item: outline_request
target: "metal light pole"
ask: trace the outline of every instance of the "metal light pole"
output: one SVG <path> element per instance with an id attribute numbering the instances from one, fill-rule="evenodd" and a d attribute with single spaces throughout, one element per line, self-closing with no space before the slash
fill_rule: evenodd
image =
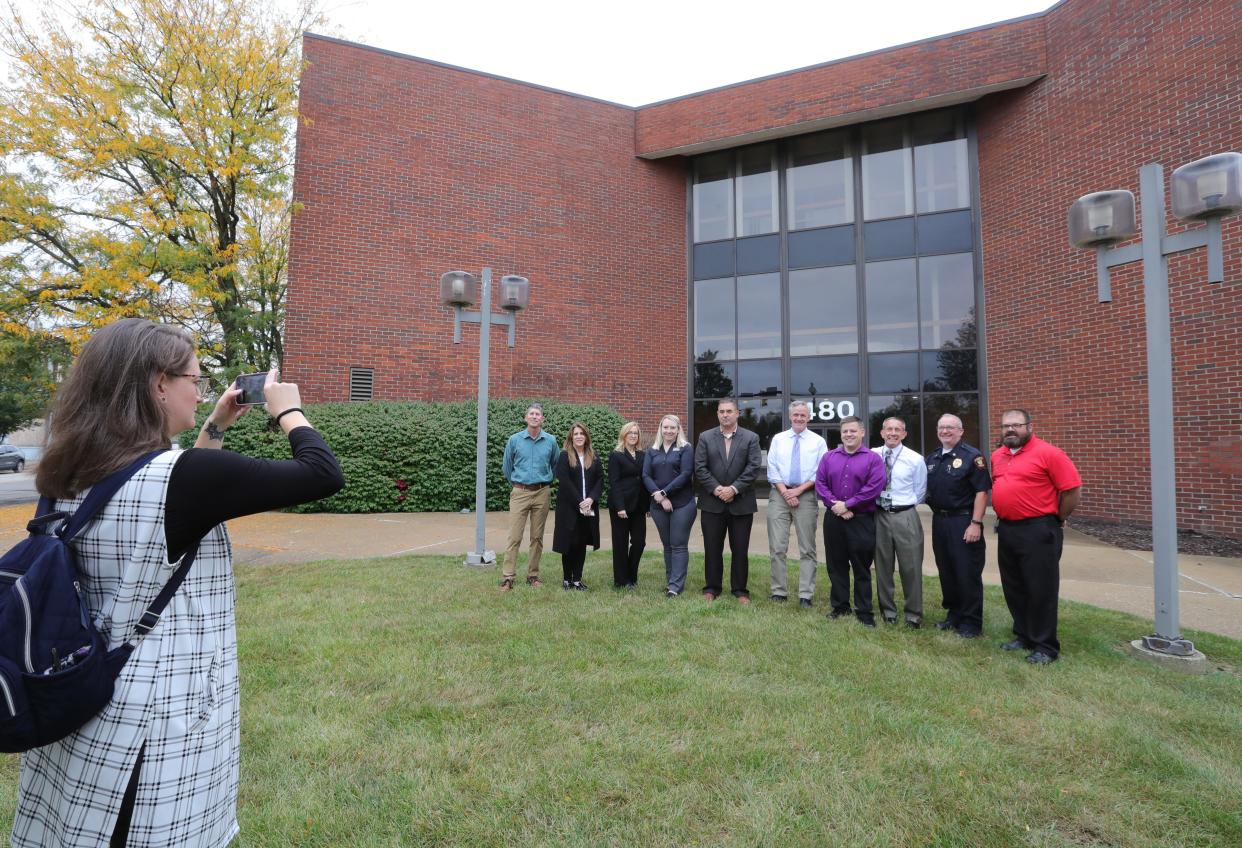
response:
<path id="1" fill-rule="evenodd" d="M 461 324 L 466 323 L 480 324 L 480 345 L 478 375 L 478 402 L 476 448 L 476 472 L 475 495 L 476 533 L 474 549 L 466 554 L 465 565 L 481 566 L 496 562 L 495 550 L 486 550 L 485 533 L 488 412 L 488 385 L 490 342 L 490 325 L 496 324 L 508 327 L 508 347 L 515 347 L 516 313 L 526 307 L 529 297 L 529 281 L 523 277 L 508 274 L 501 279 L 501 313 L 491 312 L 492 269 L 486 266 L 482 271 L 482 301 L 480 311 L 468 311 L 477 300 L 478 288 L 474 275 L 463 271 L 448 271 L 440 278 L 442 302 L 454 309 L 454 344 L 461 343 Z"/>
<path id="2" fill-rule="evenodd" d="M 1173 380 L 1167 256 L 1201 247 L 1208 248 L 1208 283 L 1224 282 L 1220 218 L 1242 209 L 1242 153 L 1222 153 L 1176 168 L 1172 176 L 1174 214 L 1181 219 L 1205 219 L 1206 227 L 1170 235 L 1166 234 L 1163 171 L 1160 164 L 1148 164 L 1140 170 L 1142 241 L 1119 248 L 1109 246 L 1135 235 L 1134 195 L 1128 191 L 1098 192 L 1080 197 L 1069 209 L 1070 242 L 1077 247 L 1096 248 L 1098 297 L 1100 302 L 1112 301 L 1109 268 L 1142 260 L 1144 282 L 1152 511 L 1155 612 L 1155 634 L 1142 638 L 1140 647 L 1154 654 L 1180 658 L 1203 657 L 1180 632 L 1177 551 L 1175 459 L 1172 449 L 1161 449 L 1173 431 Z"/>

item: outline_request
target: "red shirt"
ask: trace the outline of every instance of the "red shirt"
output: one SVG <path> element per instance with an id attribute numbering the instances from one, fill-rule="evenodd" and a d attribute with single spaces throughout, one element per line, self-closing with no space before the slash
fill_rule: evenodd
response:
<path id="1" fill-rule="evenodd" d="M 992 506 L 998 518 L 1012 521 L 1059 513 L 1059 493 L 1082 486 L 1082 481 L 1075 466 L 1063 451 L 1033 435 L 1015 454 L 1003 445 L 992 454 Z"/>

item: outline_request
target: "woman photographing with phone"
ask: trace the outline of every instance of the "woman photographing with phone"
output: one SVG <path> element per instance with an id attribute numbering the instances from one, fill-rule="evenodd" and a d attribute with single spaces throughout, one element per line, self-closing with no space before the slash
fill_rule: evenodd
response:
<path id="1" fill-rule="evenodd" d="M 597 506 L 602 490 L 603 477 L 599 461 L 591 445 L 590 435 L 585 424 L 576 421 L 571 427 L 563 449 L 554 466 L 554 474 L 559 484 L 555 514 L 553 551 L 562 554 L 563 588 L 585 591 L 589 588 L 581 580 L 588 545 L 597 550 L 600 545 L 599 522 Z"/>
<path id="2" fill-rule="evenodd" d="M 137 620 L 187 554 L 195 555 L 187 575 L 153 630 L 143 638 L 117 678 L 111 702 L 97 715 L 65 739 L 24 753 L 12 840 L 14 846 L 225 846 L 237 835 L 236 806 L 239 776 L 239 694 L 231 550 L 224 520 L 326 497 L 345 484 L 335 457 L 301 410 L 299 388 L 268 373 L 263 391 L 268 411 L 289 439 L 293 460 L 260 460 L 221 450 L 227 430 L 247 411 L 235 386 L 224 391 L 189 450 L 169 450 L 172 437 L 194 426 L 204 378 L 191 340 L 182 330 L 133 317 L 106 326 L 87 342 L 57 394 L 35 485 L 57 510 L 72 512 L 95 483 L 152 451 L 160 452 L 130 478 L 91 524 L 73 539 L 89 611 L 110 650 L 134 637 Z"/>

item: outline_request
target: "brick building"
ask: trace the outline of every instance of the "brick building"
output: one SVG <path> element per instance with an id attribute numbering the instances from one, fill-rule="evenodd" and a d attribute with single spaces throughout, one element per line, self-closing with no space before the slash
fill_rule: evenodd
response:
<path id="1" fill-rule="evenodd" d="M 531 307 L 521 315 L 516 349 L 493 333 L 491 393 L 607 403 L 651 429 L 664 411 L 710 427 L 716 398 L 739 394 L 746 424 L 767 437 L 784 426 L 783 409 L 793 397 L 813 400 L 816 427 L 832 441 L 841 415 L 904 416 L 916 449 L 935 447 L 934 418 L 950 410 L 967 420 L 968 441 L 993 445 L 1003 408 L 1031 409 L 1039 434 L 1066 449 L 1084 474 L 1084 514 L 1143 522 L 1150 520 L 1142 284 L 1137 264 L 1113 270 L 1113 302 L 1097 304 L 1093 256 L 1068 245 L 1065 220 L 1069 203 L 1090 190 L 1138 187 L 1138 168 L 1152 161 L 1171 169 L 1205 155 L 1242 148 L 1242 38 L 1234 0 L 1135 3 L 1065 0 L 1041 14 L 633 108 L 308 34 L 297 154 L 285 368 L 310 400 L 383 399 L 457 400 L 474 397 L 476 349 L 451 345 L 451 316 L 438 300 L 438 276 L 453 268 L 522 274 L 532 281 Z M 1179 526 L 1242 538 L 1242 218 L 1224 223 L 1226 282 L 1207 285 L 1203 250 L 1170 259 L 1177 428 L 1158 449 L 1178 454 Z"/>

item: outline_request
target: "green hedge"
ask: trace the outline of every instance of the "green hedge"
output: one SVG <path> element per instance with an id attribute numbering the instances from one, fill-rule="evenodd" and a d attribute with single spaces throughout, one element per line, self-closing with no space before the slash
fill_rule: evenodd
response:
<path id="1" fill-rule="evenodd" d="M 338 457 L 348 483 L 344 489 L 331 497 L 293 508 L 296 512 L 330 512 L 347 513 L 457 511 L 474 506 L 477 403 L 359 402 L 355 403 L 304 404 L 308 417 Z M 509 489 L 502 475 L 503 450 L 510 435 L 525 427 L 523 417 L 531 399 L 505 399 L 489 401 L 487 509 L 507 510 Z M 545 411 L 545 428 L 560 444 L 573 421 L 584 421 L 605 464 L 624 419 L 610 407 L 541 401 Z M 248 456 L 271 459 L 289 459 L 289 443 L 280 431 L 269 426 L 270 419 L 260 407 L 246 414 L 227 432 L 225 447 Z M 187 447 L 194 442 L 195 432 L 184 433 L 179 442 Z"/>

